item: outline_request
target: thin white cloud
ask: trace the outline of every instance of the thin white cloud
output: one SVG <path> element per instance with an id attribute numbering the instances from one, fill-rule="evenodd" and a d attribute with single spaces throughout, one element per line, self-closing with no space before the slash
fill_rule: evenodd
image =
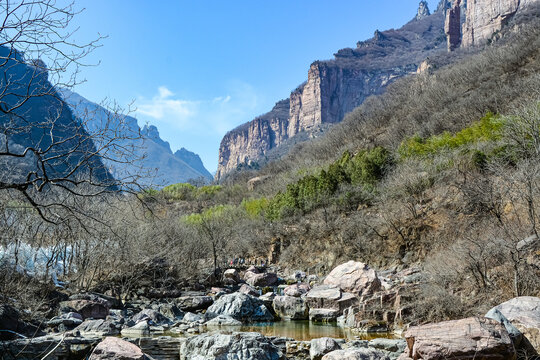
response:
<path id="1" fill-rule="evenodd" d="M 137 113 L 148 116 L 154 119 L 175 122 L 185 125 L 188 122 L 189 118 L 196 114 L 197 110 L 197 102 L 176 99 L 172 98 L 175 94 L 164 86 L 158 87 L 158 94 L 149 99 L 143 97 L 139 98 L 137 106 Z"/>
<path id="2" fill-rule="evenodd" d="M 188 100 L 176 98 L 175 93 L 165 86 L 161 86 L 157 89 L 157 93 L 152 98 L 138 97 L 136 114 L 142 118 L 147 117 L 158 125 L 163 122 L 180 130 L 201 130 L 206 131 L 210 130 L 221 135 L 242 122 L 250 120 L 245 117 L 257 106 L 257 98 L 251 85 L 236 81 L 229 89 L 230 93 L 207 100 Z"/>
<path id="3" fill-rule="evenodd" d="M 225 133 L 242 123 L 249 121 L 262 112 L 258 111 L 259 99 L 254 88 L 248 84 L 240 81 L 235 81 L 230 83 L 223 95 L 201 100 L 181 99 L 167 86 L 159 86 L 152 97 L 139 97 L 136 102 L 137 109 L 136 114 L 141 123 L 150 123 L 157 126 L 162 139 L 170 142 L 173 151 L 181 147 L 185 147 L 199 154 L 208 168 L 214 170 L 217 166 L 217 153 L 221 140 Z"/>

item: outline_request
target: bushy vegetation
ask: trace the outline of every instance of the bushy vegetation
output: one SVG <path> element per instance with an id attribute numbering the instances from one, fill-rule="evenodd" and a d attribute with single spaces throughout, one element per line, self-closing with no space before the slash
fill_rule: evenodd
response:
<path id="1" fill-rule="evenodd" d="M 335 201 L 334 196 L 344 185 L 352 185 L 362 192 L 372 192 L 376 184 L 383 176 L 385 171 L 390 165 L 392 161 L 389 152 L 380 146 L 371 150 L 363 150 L 354 155 L 347 151 L 343 154 L 342 158 L 334 162 L 326 169 L 321 170 L 317 175 L 306 175 L 295 183 L 288 185 L 285 192 L 279 192 L 270 200 L 265 215 L 272 220 L 281 219 L 296 211 L 306 212 L 321 206 L 328 205 L 330 201 Z"/>
<path id="2" fill-rule="evenodd" d="M 401 158 L 403 159 L 415 156 L 432 156 L 443 151 L 453 150 L 480 142 L 495 141 L 500 139 L 502 135 L 501 131 L 504 125 L 504 118 L 490 113 L 489 113 L 480 120 L 454 134 L 446 131 L 439 135 L 434 135 L 426 138 L 416 135 L 403 141 L 397 151 Z"/>

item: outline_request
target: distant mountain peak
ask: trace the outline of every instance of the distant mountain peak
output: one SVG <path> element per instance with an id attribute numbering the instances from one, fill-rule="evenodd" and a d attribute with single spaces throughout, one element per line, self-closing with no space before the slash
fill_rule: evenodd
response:
<path id="1" fill-rule="evenodd" d="M 202 178 L 209 182 L 213 177 L 204 166 L 198 155 L 183 148 L 173 154 L 169 142 L 163 140 L 156 126 L 148 124 L 140 128 L 135 118 L 126 115 L 115 120 L 123 122 L 118 127 L 127 126 L 131 134 L 140 134 L 140 137 L 122 140 L 121 146 L 134 149 L 133 158 L 129 161 L 110 165 L 115 168 L 113 173 L 135 173 L 145 177 L 141 180 L 141 184 L 161 187 L 175 183 L 197 181 Z M 85 126 L 96 130 L 108 120 L 115 119 L 105 108 L 84 98 L 78 94 L 62 88 L 60 93 L 75 115 L 86 118 Z"/>
<path id="2" fill-rule="evenodd" d="M 423 1 L 420 1 L 416 17 L 417 20 L 423 19 L 431 14 L 429 9 L 428 4 L 426 0 L 421 0 Z"/>

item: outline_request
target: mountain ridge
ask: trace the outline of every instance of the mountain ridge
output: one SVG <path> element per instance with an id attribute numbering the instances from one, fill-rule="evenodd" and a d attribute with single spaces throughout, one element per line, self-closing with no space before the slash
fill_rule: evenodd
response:
<path id="1" fill-rule="evenodd" d="M 133 157 L 126 163 L 108 161 L 108 165 L 114 169 L 113 173 L 131 174 L 140 173 L 144 174 L 140 181 L 143 185 L 160 187 L 176 183 L 197 181 L 202 177 L 206 182 L 211 180 L 212 176 L 204 166 L 199 156 L 187 150 L 173 153 L 168 142 L 162 139 L 156 126 L 145 124 L 141 129 L 136 118 L 126 115 L 117 116 L 123 129 L 130 132 L 135 136 L 122 142 L 122 146 L 130 147 Z M 105 118 L 111 118 L 115 115 L 100 105 L 88 100 L 79 94 L 63 88 L 61 94 L 75 114 L 85 119 L 86 126 L 92 128 L 98 128 Z"/>

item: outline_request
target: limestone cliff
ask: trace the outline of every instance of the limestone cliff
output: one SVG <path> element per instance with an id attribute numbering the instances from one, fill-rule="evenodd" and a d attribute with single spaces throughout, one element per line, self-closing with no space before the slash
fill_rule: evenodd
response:
<path id="1" fill-rule="evenodd" d="M 242 125 L 227 133 L 221 142 L 219 153 L 219 165 L 215 177 L 218 179 L 228 172 L 242 166 L 253 166 L 258 159 L 271 149 L 279 146 L 282 142 L 288 138 L 289 110 L 289 99 L 278 101 L 270 112 L 258 117 L 252 121 Z"/>
<path id="2" fill-rule="evenodd" d="M 540 0 L 469 0 L 467 5 L 466 16 L 466 20 L 463 29 L 462 46 L 465 47 L 484 44 L 494 36 L 505 24 L 512 17 L 518 12 L 526 9 L 532 6 L 540 6 Z"/>
<path id="3" fill-rule="evenodd" d="M 271 150 L 281 145 L 285 141 L 305 132 L 317 131 L 326 125 L 340 122 L 346 114 L 361 104 L 368 96 L 381 93 L 388 84 L 405 75 L 415 73 L 420 63 L 428 56 L 446 48 L 444 32 L 444 11 L 438 11 L 430 15 L 426 1 L 421 1 L 417 16 L 399 30 L 376 31 L 373 38 L 358 42 L 356 48 L 339 49 L 333 60 L 314 62 L 309 68 L 307 81 L 294 90 L 288 99 L 278 102 L 273 110 L 227 133 L 220 144 L 218 169 L 215 178 L 219 179 L 228 172 L 246 166 L 253 166 Z"/>

